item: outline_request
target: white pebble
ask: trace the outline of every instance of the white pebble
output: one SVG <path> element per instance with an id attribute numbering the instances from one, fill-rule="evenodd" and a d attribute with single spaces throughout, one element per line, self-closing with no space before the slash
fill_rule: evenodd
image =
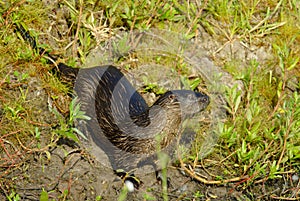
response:
<path id="1" fill-rule="evenodd" d="M 297 182 L 299 179 L 299 178 L 298 174 L 294 174 L 292 177 L 293 182 Z"/>
<path id="2" fill-rule="evenodd" d="M 134 190 L 134 185 L 131 181 L 127 180 L 125 181 L 125 185 L 127 188 L 128 192 L 133 192 Z"/>

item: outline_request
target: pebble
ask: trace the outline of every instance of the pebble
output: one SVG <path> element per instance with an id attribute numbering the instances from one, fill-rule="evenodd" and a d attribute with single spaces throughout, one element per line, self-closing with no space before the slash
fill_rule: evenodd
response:
<path id="1" fill-rule="evenodd" d="M 125 185 L 127 188 L 128 192 L 134 192 L 134 185 L 131 181 L 127 180 L 125 181 Z"/>
<path id="2" fill-rule="evenodd" d="M 293 182 L 297 182 L 299 180 L 299 176 L 296 172 L 296 174 L 292 175 L 292 180 Z"/>

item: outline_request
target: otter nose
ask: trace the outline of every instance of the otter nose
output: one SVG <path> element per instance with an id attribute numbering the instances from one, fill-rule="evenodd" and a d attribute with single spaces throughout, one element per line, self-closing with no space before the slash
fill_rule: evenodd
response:
<path id="1" fill-rule="evenodd" d="M 199 92 L 197 92 L 196 95 L 198 99 L 199 102 L 209 104 L 210 103 L 210 99 L 209 96 L 203 93 Z"/>

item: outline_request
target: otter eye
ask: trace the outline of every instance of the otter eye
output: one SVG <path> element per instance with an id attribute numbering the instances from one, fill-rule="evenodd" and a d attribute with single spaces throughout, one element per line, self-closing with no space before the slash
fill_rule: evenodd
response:
<path id="1" fill-rule="evenodd" d="M 175 99 L 175 95 L 174 94 L 170 94 L 169 97 L 170 100 Z"/>
<path id="2" fill-rule="evenodd" d="M 204 97 L 203 100 L 203 102 L 208 102 L 208 98 L 206 97 Z"/>
<path id="3" fill-rule="evenodd" d="M 174 94 L 170 94 L 169 96 L 169 100 L 172 102 L 174 102 L 176 100 L 176 96 Z"/>

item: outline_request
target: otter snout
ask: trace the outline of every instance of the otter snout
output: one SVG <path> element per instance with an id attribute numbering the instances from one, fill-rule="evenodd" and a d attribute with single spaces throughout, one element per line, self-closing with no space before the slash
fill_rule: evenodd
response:
<path id="1" fill-rule="evenodd" d="M 173 90 L 169 92 L 166 93 L 170 93 L 174 95 L 175 95 L 177 101 L 180 107 L 182 115 L 185 117 L 193 116 L 194 115 L 202 111 L 209 105 L 210 101 L 210 100 L 209 96 L 201 92 L 197 92 L 190 90 Z"/>
<path id="2" fill-rule="evenodd" d="M 197 99 L 199 106 L 200 104 L 201 110 L 201 111 L 203 110 L 209 105 L 210 101 L 210 97 L 207 95 L 203 93 L 199 92 L 195 92 L 196 96 L 198 100 Z"/>

